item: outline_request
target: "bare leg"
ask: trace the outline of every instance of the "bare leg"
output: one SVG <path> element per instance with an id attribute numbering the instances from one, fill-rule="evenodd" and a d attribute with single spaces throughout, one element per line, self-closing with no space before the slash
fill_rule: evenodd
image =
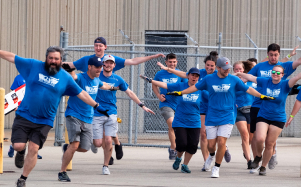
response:
<path id="1" fill-rule="evenodd" d="M 39 145 L 36 144 L 31 141 L 29 141 L 28 150 L 28 152 L 25 159 L 24 164 L 23 174 L 22 175 L 26 177 L 28 177 L 29 174 L 35 166 L 37 161 L 37 156 L 39 148 Z"/>
<path id="2" fill-rule="evenodd" d="M 257 150 L 256 151 L 256 156 L 260 157 L 262 156 L 262 152 L 264 148 L 264 143 L 266 139 L 267 134 L 269 126 L 267 123 L 262 122 L 258 122 L 256 125 L 256 130 L 255 134 L 256 140 L 256 146 Z"/>
<path id="3" fill-rule="evenodd" d="M 104 145 L 106 146 L 103 146 L 104 152 L 104 165 L 107 166 L 109 165 L 109 162 L 112 155 L 112 137 L 110 136 L 105 136 L 105 140 Z"/>
<path id="4" fill-rule="evenodd" d="M 113 140 L 115 145 L 120 145 L 120 141 L 119 141 L 117 133 L 116 132 L 116 137 L 112 137 Z"/>
<path id="5" fill-rule="evenodd" d="M 172 117 L 170 117 L 166 122 L 168 126 L 168 134 L 171 145 L 170 148 L 174 150 L 175 150 L 176 146 L 175 139 L 175 135 L 174 131 L 172 127 L 172 123 L 174 118 Z"/>
<path id="6" fill-rule="evenodd" d="M 218 135 L 217 140 L 218 148 L 216 154 L 216 163 L 221 164 L 222 161 L 226 150 L 226 144 L 227 138 L 219 136 Z"/>
<path id="7" fill-rule="evenodd" d="M 14 143 L 12 144 L 14 149 L 14 150 L 19 152 L 24 150 L 26 146 L 26 143 Z"/>
<path id="8" fill-rule="evenodd" d="M 216 149 L 216 144 L 217 138 L 213 139 L 209 139 L 208 142 L 208 149 L 209 153 L 215 153 Z"/>
<path id="9" fill-rule="evenodd" d="M 240 121 L 236 123 L 236 125 L 240 133 L 242 141 L 242 146 L 243 152 L 248 162 L 250 159 L 250 154 L 249 139 L 249 135 L 247 127 L 247 122 L 245 121 Z"/>
<path id="10" fill-rule="evenodd" d="M 101 147 L 102 145 L 103 140 L 102 142 L 102 140 L 104 139 L 93 139 L 93 143 L 95 147 Z"/>
<path id="11" fill-rule="evenodd" d="M 80 142 L 76 141 L 74 142 L 73 142 L 70 144 L 69 145 L 63 156 L 61 168 L 61 171 L 60 172 L 66 171 L 68 165 L 72 159 L 74 154 L 77 149 L 78 149 L 79 145 Z"/>
<path id="12" fill-rule="evenodd" d="M 201 115 L 201 125 L 200 136 L 201 134 L 200 139 L 200 144 L 203 157 L 203 158 L 205 162 L 209 155 L 208 147 L 208 143 L 206 134 L 205 119 L 205 115 Z"/>
<path id="13" fill-rule="evenodd" d="M 193 155 L 187 152 L 185 152 L 184 162 L 183 163 L 184 165 L 188 165 L 188 164 L 191 159 Z"/>

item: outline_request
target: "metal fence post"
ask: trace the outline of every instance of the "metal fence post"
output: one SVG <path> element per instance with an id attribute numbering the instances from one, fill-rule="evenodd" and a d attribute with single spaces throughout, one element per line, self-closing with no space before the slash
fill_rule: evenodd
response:
<path id="1" fill-rule="evenodd" d="M 128 136 L 128 143 L 131 144 L 132 144 L 132 131 L 133 115 L 133 100 L 130 100 L 129 107 L 129 119 Z M 134 66 L 131 66 L 130 69 L 130 89 L 133 90 L 134 84 L 133 85 L 134 79 Z M 131 48 L 131 51 L 134 51 L 135 49 L 135 45 L 133 44 Z M 132 59 L 134 58 L 134 54 L 132 53 L 130 58 Z"/>
<path id="2" fill-rule="evenodd" d="M 258 48 L 256 44 L 255 45 L 255 41 L 254 43 L 253 41 L 246 32 L 245 34 L 246 36 L 256 49 L 255 48 L 254 55 L 257 60 L 258 58 Z"/>
<path id="3" fill-rule="evenodd" d="M 199 47 L 197 42 L 191 37 L 186 33 L 185 32 L 185 36 L 190 40 L 196 45 L 195 54 L 198 55 L 199 51 Z M 195 66 L 193 66 L 199 68 L 199 64 L 198 57 L 197 55 L 195 58 Z"/>
<path id="4" fill-rule="evenodd" d="M 221 55 L 221 50 L 222 36 L 222 32 L 220 32 L 219 35 L 219 40 L 217 44 L 218 44 L 218 53 L 220 57 Z"/>
<path id="5" fill-rule="evenodd" d="M 137 144 L 138 132 L 138 122 L 139 118 L 138 117 L 139 111 L 139 107 L 136 107 L 136 112 L 135 127 L 135 133 L 134 144 Z M 140 91 L 139 87 L 140 83 L 140 78 L 138 78 L 137 83 L 137 92 L 136 94 L 139 98 Z M 139 64 L 138 67 L 138 75 L 142 74 L 141 73 L 141 64 Z"/>

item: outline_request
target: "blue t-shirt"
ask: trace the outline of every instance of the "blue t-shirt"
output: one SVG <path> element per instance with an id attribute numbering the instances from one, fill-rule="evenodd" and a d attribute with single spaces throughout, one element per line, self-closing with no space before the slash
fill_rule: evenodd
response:
<path id="1" fill-rule="evenodd" d="M 10 88 L 12 90 L 14 90 L 21 86 L 25 84 L 25 80 L 24 79 L 21 75 L 22 74 L 20 74 L 16 76 L 13 83 Z"/>
<path id="2" fill-rule="evenodd" d="M 268 120 L 282 122 L 286 122 L 286 114 L 285 109 L 286 103 L 286 99 L 291 89 L 288 84 L 289 80 L 283 80 L 279 82 L 281 83 L 275 84 L 272 82 L 272 78 L 259 78 L 261 77 L 257 78 L 257 85 L 261 87 L 262 89 L 262 94 L 275 98 L 275 100 L 263 100 L 263 101 L 257 116 L 262 117 Z"/>
<path id="3" fill-rule="evenodd" d="M 65 114 L 66 118 L 68 116 L 72 116 L 86 123 L 92 123 L 94 112 L 94 110 L 92 106 L 88 105 L 76 96 L 71 96 L 73 97 L 69 97 L 68 104 Z M 95 100 L 98 92 L 99 88 L 103 86 L 103 82 L 98 78 L 91 79 L 88 75 L 87 73 L 79 73 L 78 75 L 77 73 L 77 78 L 76 83 L 91 96 L 92 99 Z"/>
<path id="4" fill-rule="evenodd" d="M 297 69 L 293 69 L 293 65 L 292 67 L 293 62 L 291 61 L 283 63 L 281 62 L 276 63 L 278 64 L 273 65 L 269 64 L 268 60 L 267 62 L 263 62 L 256 65 L 250 70 L 248 74 L 252 74 L 253 76 L 260 77 L 271 77 L 271 72 L 274 66 L 277 65 L 281 65 L 284 69 L 284 75 L 282 79 L 282 80 L 286 80 L 288 76 L 289 76 Z M 255 107 L 260 108 L 262 101 L 260 98 L 255 98 L 253 103 L 251 107 Z M 258 86 L 256 90 L 260 93 L 262 92 L 262 91 L 261 87 Z"/>
<path id="5" fill-rule="evenodd" d="M 235 124 L 235 114 L 236 110 L 235 106 L 236 98 L 236 91 L 247 91 L 249 87 L 242 82 L 237 76 L 229 75 L 224 78 L 219 78 L 217 74 L 212 74 L 205 77 L 199 82 L 195 85 L 197 89 L 202 90 L 208 90 L 209 94 L 208 110 L 205 123 L 206 126 L 216 126 L 228 124 Z"/>
<path id="6" fill-rule="evenodd" d="M 200 113 L 200 105 L 202 101 L 202 91 L 197 91 L 189 94 L 185 94 L 180 97 L 179 95 L 178 98 L 178 104 L 175 112 L 175 116 L 173 121 L 172 123 L 172 127 L 196 128 L 201 128 Z M 188 82 L 183 82 L 179 83 L 167 84 L 167 91 L 169 92 L 178 91 L 182 91 L 188 88 L 189 88 Z"/>
<path id="7" fill-rule="evenodd" d="M 207 74 L 208 76 L 206 69 L 198 69 L 200 70 L 200 74 L 199 81 L 201 81 Z M 217 70 L 216 70 L 212 73 L 215 74 L 217 73 Z"/>
<path id="8" fill-rule="evenodd" d="M 206 115 L 208 111 L 208 102 L 209 92 L 205 90 L 203 90 L 202 93 L 202 101 L 200 107 L 200 114 L 204 114 Z"/>
<path id="9" fill-rule="evenodd" d="M 97 94 L 96 101 L 97 102 L 104 108 L 107 110 L 109 110 L 108 113 L 109 115 L 113 114 L 117 114 L 117 110 L 116 101 L 117 103 L 116 96 L 116 91 L 104 90 L 99 89 Z M 128 89 L 128 85 L 124 80 L 123 78 L 113 73 L 112 74 L 110 77 L 107 77 L 103 75 L 103 70 L 100 74 L 99 79 L 104 82 L 105 82 L 111 86 L 116 87 L 120 87 L 118 88 L 122 91 L 126 91 Z M 94 110 L 94 116 L 103 116 L 105 115 L 100 113 L 96 110 Z"/>
<path id="10" fill-rule="evenodd" d="M 73 63 L 77 70 L 79 70 L 83 72 L 86 72 L 88 69 L 88 63 L 89 59 L 95 56 L 95 53 L 94 55 L 86 56 L 85 56 L 81 58 L 76 61 L 73 62 Z M 115 63 L 116 65 L 114 69 L 113 68 L 113 72 L 117 71 L 123 68 L 124 68 L 125 59 L 121 58 L 117 56 L 112 55 L 115 59 Z M 104 56 L 108 55 L 106 54 L 100 59 L 103 60 Z"/>
<path id="11" fill-rule="evenodd" d="M 298 101 L 301 101 L 301 92 L 299 92 L 296 98 Z"/>
<path id="12" fill-rule="evenodd" d="M 166 83 L 174 83 L 183 82 L 187 82 L 187 79 L 184 79 L 173 74 L 165 70 L 160 70 L 162 71 L 157 72 L 154 78 L 154 80 L 159 81 Z M 166 107 L 166 106 L 171 108 L 174 110 L 176 110 L 177 102 L 177 96 L 170 95 L 166 95 L 167 91 L 166 89 L 162 88 L 160 88 L 160 94 L 164 94 L 166 99 L 164 102 L 161 102 L 160 100 L 159 108 Z M 177 68 L 176 70 L 178 70 Z"/>
<path id="13" fill-rule="evenodd" d="M 251 106 L 253 102 L 254 98 L 254 96 L 249 94 L 244 91 L 237 91 L 236 94 L 236 103 L 238 108 L 244 107 L 247 106 Z M 248 87 L 253 87 L 253 82 L 249 81 L 245 83 Z"/>
<path id="14" fill-rule="evenodd" d="M 58 73 L 53 76 L 49 75 L 44 68 L 45 62 L 39 61 L 40 60 L 22 58 L 16 55 L 15 58 L 15 64 L 17 69 L 22 76 L 26 82 L 25 96 L 18 109 L 16 112 L 16 114 L 34 123 L 39 124 L 44 124 L 53 127 L 53 123 L 61 97 L 65 95 L 74 96 L 78 95 L 82 90 L 76 83 L 73 79 L 69 73 L 62 69 Z"/>

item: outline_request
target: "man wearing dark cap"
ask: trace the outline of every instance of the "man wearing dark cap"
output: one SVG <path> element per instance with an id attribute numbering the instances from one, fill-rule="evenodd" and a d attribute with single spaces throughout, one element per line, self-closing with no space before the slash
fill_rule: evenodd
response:
<path id="1" fill-rule="evenodd" d="M 215 165 L 212 169 L 212 178 L 219 178 L 219 170 L 224 154 L 226 150 L 226 140 L 230 137 L 233 126 L 235 123 L 235 110 L 236 112 L 235 103 L 236 100 L 235 95 L 235 91 L 245 91 L 250 94 L 257 97 L 261 97 L 261 99 L 272 99 L 268 97 L 263 95 L 262 95 L 254 89 L 245 85 L 238 77 L 233 75 L 229 75 L 230 70 L 232 66 L 230 65 L 230 61 L 227 57 L 223 57 L 218 59 L 216 64 L 218 71 L 217 73 L 205 76 L 202 81 L 191 87 L 181 92 L 177 92 L 178 95 L 186 94 L 194 92 L 198 90 L 207 90 L 209 93 L 208 106 L 208 110 L 206 118 L 206 130 L 208 142 L 208 149 L 210 154 L 205 163 L 205 169 L 208 170 L 212 167 L 213 162 L 215 159 Z M 217 152 L 215 157 L 216 145 L 218 144 Z"/>
<path id="2" fill-rule="evenodd" d="M 66 172 L 67 167 L 73 156 L 75 151 L 82 152 L 86 152 L 90 149 L 93 140 L 92 133 L 92 122 L 94 113 L 94 109 L 90 106 L 85 103 L 75 96 L 71 96 L 68 101 L 68 105 L 65 113 L 66 119 L 66 124 L 70 145 L 66 144 L 63 145 L 63 156 L 61 170 L 58 174 L 58 180 L 64 182 L 69 182 L 71 181 Z M 99 89 L 109 90 L 111 87 L 110 85 L 102 81 L 98 78 L 102 69 L 103 63 L 99 57 L 94 56 L 88 60 L 88 71 L 84 73 L 75 74 L 73 70 L 71 74 L 73 78 L 79 86 L 89 94 L 93 100 L 95 100 Z M 105 110 L 101 113 L 108 116 Z"/>

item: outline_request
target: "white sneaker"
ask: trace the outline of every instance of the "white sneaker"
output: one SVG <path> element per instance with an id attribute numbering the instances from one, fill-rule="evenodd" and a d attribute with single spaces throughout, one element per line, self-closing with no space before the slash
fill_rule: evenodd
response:
<path id="1" fill-rule="evenodd" d="M 261 166 L 258 166 L 258 167 L 250 170 L 250 174 L 252 174 L 257 173 L 259 169 Z"/>
<path id="2" fill-rule="evenodd" d="M 215 159 L 215 156 L 212 156 L 210 154 L 206 161 L 204 167 L 205 165 L 205 170 L 210 170 L 212 168 L 214 159 Z"/>
<path id="3" fill-rule="evenodd" d="M 107 166 L 103 166 L 102 171 L 104 176 L 105 175 L 110 175 L 110 172 L 108 167 Z"/>
<path id="4" fill-rule="evenodd" d="M 219 178 L 219 167 L 215 166 L 212 168 L 212 173 L 211 178 Z"/>
<path id="5" fill-rule="evenodd" d="M 205 168 L 205 164 L 204 163 L 202 170 L 200 171 L 207 172 L 212 170 L 210 169 L 206 170 Z"/>
<path id="6" fill-rule="evenodd" d="M 92 143 L 91 147 L 91 151 L 96 154 L 98 152 L 98 148 Z"/>

